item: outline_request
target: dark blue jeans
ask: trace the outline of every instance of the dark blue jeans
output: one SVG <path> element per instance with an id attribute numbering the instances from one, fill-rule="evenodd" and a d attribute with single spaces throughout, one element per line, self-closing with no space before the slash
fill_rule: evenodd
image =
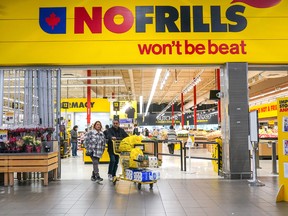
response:
<path id="1" fill-rule="evenodd" d="M 119 155 L 115 155 L 114 153 L 109 153 L 110 161 L 109 163 L 108 174 L 111 174 L 112 176 L 116 176 L 117 169 L 118 167 L 119 159 Z"/>
<path id="2" fill-rule="evenodd" d="M 77 142 L 71 142 L 72 148 L 72 156 L 77 156 Z"/>

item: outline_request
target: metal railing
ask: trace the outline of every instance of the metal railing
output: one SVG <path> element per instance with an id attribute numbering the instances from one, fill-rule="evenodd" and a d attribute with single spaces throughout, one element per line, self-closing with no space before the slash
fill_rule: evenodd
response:
<path id="1" fill-rule="evenodd" d="M 221 161 L 220 152 L 221 148 L 220 150 L 220 144 L 217 142 L 212 142 L 214 141 L 208 142 L 204 142 L 198 141 L 193 144 L 205 144 L 212 145 L 216 144 L 217 146 L 218 151 L 217 158 L 215 158 L 211 157 L 211 158 L 195 156 L 190 156 L 191 157 L 190 158 L 197 159 L 211 160 L 215 160 L 218 161 L 218 175 L 221 175 L 220 169 L 221 165 L 220 167 Z M 189 147 L 185 147 L 185 146 L 187 142 L 185 142 L 184 145 L 183 150 L 184 148 L 184 171 L 186 171 L 187 163 L 186 159 L 189 158 L 186 153 L 188 148 Z"/>

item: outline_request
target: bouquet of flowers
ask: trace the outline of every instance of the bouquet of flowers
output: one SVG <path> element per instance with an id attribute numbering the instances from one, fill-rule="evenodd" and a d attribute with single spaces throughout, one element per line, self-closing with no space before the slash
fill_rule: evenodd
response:
<path id="1" fill-rule="evenodd" d="M 33 145 L 34 141 L 35 138 L 33 136 L 25 135 L 27 136 L 23 136 L 22 139 L 23 140 L 25 145 Z"/>

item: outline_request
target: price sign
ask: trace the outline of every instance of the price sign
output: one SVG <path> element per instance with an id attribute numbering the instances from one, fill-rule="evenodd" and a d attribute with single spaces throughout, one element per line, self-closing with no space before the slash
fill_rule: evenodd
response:
<path id="1" fill-rule="evenodd" d="M 8 131 L 6 130 L 0 130 L 0 142 L 6 142 L 8 138 Z"/>

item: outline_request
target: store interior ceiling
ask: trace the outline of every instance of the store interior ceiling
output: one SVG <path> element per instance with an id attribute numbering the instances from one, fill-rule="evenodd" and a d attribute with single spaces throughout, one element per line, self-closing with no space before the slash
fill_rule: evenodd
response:
<path id="1" fill-rule="evenodd" d="M 109 69 L 91 69 L 91 96 L 98 98 L 107 98 L 112 101 L 133 100 L 139 101 L 139 97 L 143 95 L 143 102 L 148 103 L 156 72 L 159 67 L 151 67 L 140 67 L 120 69 L 119 68 Z M 219 67 L 171 67 L 162 67 L 158 83 L 151 103 L 162 104 L 168 104 L 173 100 L 180 104 L 182 91 L 184 94 L 184 99 L 185 105 L 193 100 L 193 88 L 188 91 L 189 87 L 195 85 L 195 79 L 200 77 L 200 81 L 198 80 L 196 85 L 197 99 L 197 103 L 206 104 L 210 104 L 215 103 L 215 100 L 209 100 L 209 91 L 217 89 L 216 76 L 215 70 Z M 288 66 L 266 67 L 255 67 L 249 68 L 248 76 L 249 102 L 255 105 L 275 101 L 276 97 L 288 96 Z M 61 94 L 62 98 L 85 98 L 87 95 L 87 70 L 81 69 L 61 68 Z"/>
<path id="2" fill-rule="evenodd" d="M 148 103 L 153 84 L 155 75 L 161 71 L 159 78 L 151 104 L 168 104 L 174 102 L 179 105 L 181 102 L 181 93 L 183 93 L 185 111 L 192 110 L 194 97 L 192 86 L 196 85 L 197 106 L 206 104 L 210 105 L 217 104 L 217 100 L 209 100 L 210 90 L 217 90 L 216 75 L 216 70 L 220 68 L 217 66 L 201 66 L 197 67 L 187 66 L 146 66 L 114 66 L 110 68 L 106 67 L 72 68 L 65 67 L 61 68 L 61 98 L 87 98 L 87 88 L 88 84 L 91 86 L 91 98 L 106 98 L 110 101 L 126 101 L 135 100 L 139 103 L 139 97 L 143 95 L 143 104 Z M 288 65 L 252 66 L 248 66 L 248 74 L 249 102 L 250 106 L 276 101 L 276 98 L 288 96 Z M 9 103 L 20 101 L 24 105 L 24 93 L 18 97 L 13 91 L 19 90 L 20 94 L 24 90 L 15 87 L 14 83 L 18 83 L 22 87 L 21 80 L 24 80 L 24 70 L 18 70 L 8 69 L 6 75 L 9 76 L 4 78 L 4 108 L 11 109 Z M 88 71 L 91 73 L 90 80 L 91 84 L 88 83 Z M 18 81 L 16 80 L 18 75 Z"/>

